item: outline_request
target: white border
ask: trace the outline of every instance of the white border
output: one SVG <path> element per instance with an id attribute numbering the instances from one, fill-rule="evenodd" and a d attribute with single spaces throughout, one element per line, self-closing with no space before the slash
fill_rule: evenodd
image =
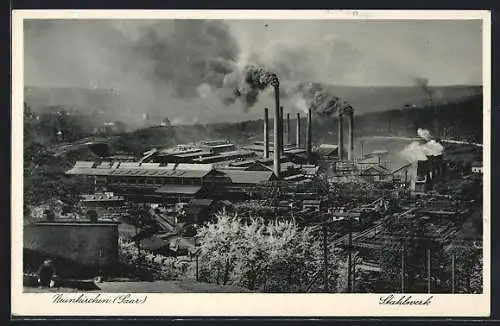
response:
<path id="1" fill-rule="evenodd" d="M 11 230 L 12 234 L 11 295 L 12 314 L 19 316 L 68 316 L 81 315 L 118 316 L 353 316 L 385 316 L 472 317 L 489 316 L 490 310 L 490 176 L 491 49 L 491 17 L 489 11 L 465 11 L 437 10 L 399 11 L 395 10 L 373 11 L 332 10 L 320 11 L 276 10 L 264 11 L 248 10 L 244 11 L 226 10 L 181 10 L 175 11 L 139 10 L 14 10 L 12 16 L 12 147 Z M 56 19 L 197 19 L 201 18 L 220 19 L 290 20 L 317 19 L 358 20 L 462 20 L 478 19 L 483 21 L 483 34 L 484 156 L 484 233 L 483 242 L 484 264 L 484 293 L 476 295 L 454 294 L 433 295 L 431 306 L 399 306 L 379 305 L 380 294 L 193 294 L 182 293 L 174 294 L 148 294 L 147 302 L 141 305 L 72 304 L 58 305 L 52 304 L 53 294 L 22 293 L 22 271 L 22 245 L 23 151 L 23 19 Z M 421 294 L 414 296 L 427 297 Z"/>

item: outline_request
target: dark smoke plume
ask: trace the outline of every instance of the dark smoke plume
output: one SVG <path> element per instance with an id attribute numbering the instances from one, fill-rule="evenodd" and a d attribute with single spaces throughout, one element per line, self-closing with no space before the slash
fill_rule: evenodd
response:
<path id="1" fill-rule="evenodd" d="M 258 100 L 259 94 L 269 86 L 275 87 L 279 87 L 279 79 L 277 74 L 272 72 L 261 66 L 253 65 L 247 65 L 241 73 L 236 71 L 226 76 L 225 83 L 224 83 L 226 87 L 232 87 L 234 91 L 223 98 L 223 102 L 228 105 L 234 103 L 237 99 L 241 100 L 244 109 L 246 110 L 254 105 Z"/>
<path id="2" fill-rule="evenodd" d="M 254 66 L 247 66 L 245 69 L 245 82 L 251 86 L 252 88 L 256 88 L 260 90 L 264 90 L 267 86 L 271 85 L 274 87 L 279 87 L 279 80 L 277 74 L 266 70 L 264 67 Z"/>
<path id="3" fill-rule="evenodd" d="M 328 117 L 334 115 L 337 111 L 341 109 L 342 105 L 341 101 L 339 97 L 335 96 L 325 89 L 321 84 L 317 83 L 301 83 L 296 87 L 295 91 L 298 92 L 305 101 L 307 106 L 307 108 L 311 108 L 313 112 L 319 116 L 324 117 Z"/>
<path id="4" fill-rule="evenodd" d="M 352 106 L 346 101 L 345 100 L 342 104 L 342 110 L 343 114 L 350 115 L 352 115 L 354 112 L 354 110 Z"/>
<path id="5" fill-rule="evenodd" d="M 154 81 L 172 86 L 179 96 L 188 98 L 196 95 L 196 87 L 204 83 L 216 88 L 222 87 L 224 76 L 234 70 L 234 63 L 239 52 L 238 45 L 225 24 L 219 21 L 201 20 L 173 20 L 175 21 L 159 22 L 149 28 L 137 42 L 134 47 L 137 54 L 143 61 L 145 56 L 150 59 L 154 65 L 150 71 L 149 77 Z"/>

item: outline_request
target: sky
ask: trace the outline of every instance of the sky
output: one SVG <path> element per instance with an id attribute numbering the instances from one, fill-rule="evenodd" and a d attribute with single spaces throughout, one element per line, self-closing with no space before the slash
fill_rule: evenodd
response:
<path id="1" fill-rule="evenodd" d="M 234 34 L 241 35 L 253 46 L 258 47 L 264 42 L 267 47 L 275 41 L 311 48 L 319 55 L 324 54 L 327 59 L 319 60 L 327 66 L 330 59 L 332 66 L 348 63 L 350 68 L 338 81 L 334 76 L 328 76 L 328 69 L 318 65 L 314 71 L 322 79 L 329 80 L 334 83 L 362 86 L 397 85 L 412 83 L 413 76 L 419 76 L 428 79 L 431 85 L 481 84 L 482 60 L 481 22 L 477 21 L 367 21 L 361 22 L 345 21 L 271 22 L 267 23 L 243 22 L 229 22 Z M 329 51 L 328 43 L 337 41 L 343 45 L 344 51 Z"/>
<path id="2" fill-rule="evenodd" d="M 138 106 L 159 111 L 167 101 L 178 113 L 190 111 L 202 112 L 207 108 L 223 106 L 231 109 L 241 102 L 233 96 L 236 89 L 242 93 L 243 68 L 249 64 L 257 64 L 278 73 L 285 94 L 289 84 L 300 82 L 317 82 L 336 85 L 367 86 L 414 86 L 418 78 L 428 80 L 429 85 L 481 85 L 482 57 L 481 21 L 458 20 L 454 21 L 268 21 L 135 20 L 33 20 L 24 22 L 24 78 L 26 86 L 49 87 L 76 87 L 94 89 L 112 89 L 124 98 L 122 105 L 130 110 Z M 265 90 L 255 102 L 269 97 Z M 243 105 L 243 111 L 248 110 L 248 105 Z"/>

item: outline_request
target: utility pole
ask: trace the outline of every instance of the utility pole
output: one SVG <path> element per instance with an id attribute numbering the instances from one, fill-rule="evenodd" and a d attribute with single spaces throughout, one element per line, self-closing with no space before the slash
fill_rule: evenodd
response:
<path id="1" fill-rule="evenodd" d="M 349 228 L 348 233 L 348 277 L 347 284 L 348 282 L 347 292 L 350 293 L 352 292 L 351 288 L 352 282 L 352 255 L 352 222 L 351 217 L 348 217 L 349 221 L 348 228 Z"/>
<path id="2" fill-rule="evenodd" d="M 452 258 L 451 264 L 452 264 L 451 268 L 452 278 L 452 283 L 451 286 L 453 295 L 455 292 L 455 254 L 456 253 L 452 252 Z"/>
<path id="3" fill-rule="evenodd" d="M 428 292 L 430 295 L 431 291 L 431 250 L 429 247 L 427 250 L 427 270 Z"/>
<path id="4" fill-rule="evenodd" d="M 139 258 L 140 256 L 140 241 L 137 237 L 139 232 L 138 231 L 137 223 L 138 223 L 137 219 L 136 219 L 134 227 L 135 227 L 135 233 L 136 241 L 135 239 L 137 251 L 138 255 Z"/>
<path id="5" fill-rule="evenodd" d="M 199 254 L 197 250 L 196 252 L 196 280 L 198 283 L 199 279 Z"/>
<path id="6" fill-rule="evenodd" d="M 405 244 L 404 239 L 402 245 L 401 264 L 401 293 L 405 293 Z"/>
<path id="7" fill-rule="evenodd" d="M 195 262 L 196 278 L 196 282 L 200 281 L 199 280 L 199 251 L 197 247 L 197 234 L 195 234 L 194 237 L 194 242 L 195 258 Z M 197 227 L 197 224 L 194 224 L 195 228 Z"/>
<path id="8" fill-rule="evenodd" d="M 354 258 L 352 265 L 352 282 L 351 289 L 354 294 L 356 291 L 356 286 L 355 288 L 356 282 L 356 262 L 358 258 L 358 256 L 357 254 Z"/>
<path id="9" fill-rule="evenodd" d="M 327 234 L 328 236 L 327 228 L 326 224 L 324 225 L 323 226 L 323 240 L 324 268 L 324 290 L 327 294 L 329 292 L 328 279 L 328 253 Z"/>

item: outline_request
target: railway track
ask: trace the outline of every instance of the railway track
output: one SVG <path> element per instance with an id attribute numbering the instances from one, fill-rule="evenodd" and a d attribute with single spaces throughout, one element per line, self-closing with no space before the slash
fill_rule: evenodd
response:
<path id="1" fill-rule="evenodd" d="M 361 242 L 365 238 L 370 235 L 374 235 L 377 233 L 377 229 L 381 227 L 383 224 L 392 219 L 405 217 L 408 215 L 413 213 L 424 205 L 435 199 L 431 198 L 426 201 L 412 207 L 401 213 L 394 215 L 388 215 L 379 220 L 375 225 L 373 225 L 366 229 L 358 233 L 352 234 L 352 242 L 356 241 Z M 337 246 L 349 240 L 349 234 L 347 234 L 335 240 L 332 244 L 333 246 Z"/>

